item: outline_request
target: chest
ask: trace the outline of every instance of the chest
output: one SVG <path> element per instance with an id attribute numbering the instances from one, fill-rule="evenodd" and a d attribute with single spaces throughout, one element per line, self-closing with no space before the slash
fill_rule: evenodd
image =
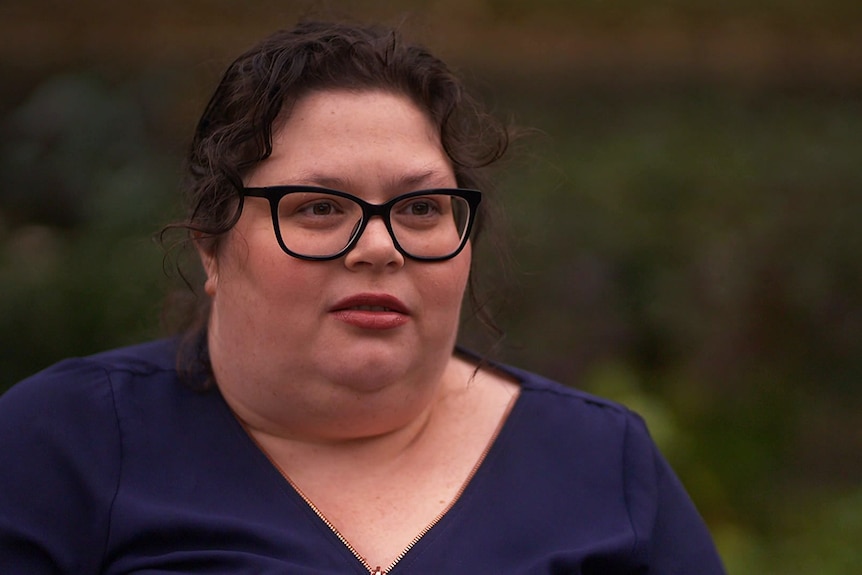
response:
<path id="1" fill-rule="evenodd" d="M 205 508 L 187 499 L 166 505 L 164 501 L 140 498 L 134 501 L 134 521 L 117 518 L 109 547 L 106 574 L 202 572 L 321 574 L 372 574 L 378 565 L 363 559 L 352 542 L 341 536 L 298 496 L 277 488 L 255 494 L 224 494 L 221 501 L 211 501 Z M 380 534 L 399 530 L 391 528 L 387 514 L 368 507 L 366 522 L 379 528 L 351 533 L 367 549 L 379 549 L 378 558 L 396 546 L 399 551 L 394 560 L 381 565 L 382 572 L 391 575 L 421 573 L 525 575 L 530 574 L 591 574 L 584 566 L 603 564 L 602 575 L 632 573 L 634 538 L 627 516 L 609 506 L 602 519 L 580 515 L 568 501 L 552 507 L 543 493 L 490 492 L 468 489 L 451 509 L 425 530 L 414 533 L 411 525 L 408 545 Z M 124 516 L 133 504 L 128 500 L 120 502 L 117 513 Z"/>
<path id="2" fill-rule="evenodd" d="M 604 574 L 628 573 L 635 540 L 616 474 L 599 476 L 597 470 L 587 472 L 577 465 L 560 465 L 560 459 L 535 449 L 526 451 L 503 442 L 496 445 L 470 480 L 461 486 L 451 477 L 452 492 L 428 488 L 441 482 L 437 476 L 405 485 L 370 492 L 347 486 L 339 497 L 329 489 L 315 491 L 315 498 L 325 501 L 339 524 L 335 525 L 280 474 L 260 452 L 227 450 L 220 456 L 210 452 L 204 461 L 190 462 L 187 457 L 165 458 L 157 465 L 130 462 L 114 505 L 104 571 L 108 574 L 196 572 L 323 574 L 368 574 L 379 565 L 391 575 L 415 573 L 475 574 L 590 573 L 581 566 L 593 564 L 620 566 L 597 571 Z"/>
<path id="3" fill-rule="evenodd" d="M 477 461 L 459 463 L 459 457 L 454 457 L 445 464 L 409 468 L 402 473 L 374 472 L 370 470 L 346 477 L 346 472 L 323 481 L 325 474 L 312 475 L 302 484 L 308 487 L 304 490 L 289 476 L 282 472 L 284 479 L 317 517 L 370 573 L 390 573 L 405 556 L 420 542 L 425 535 L 433 530 L 455 506 L 473 479 L 485 456 L 484 451 Z"/>

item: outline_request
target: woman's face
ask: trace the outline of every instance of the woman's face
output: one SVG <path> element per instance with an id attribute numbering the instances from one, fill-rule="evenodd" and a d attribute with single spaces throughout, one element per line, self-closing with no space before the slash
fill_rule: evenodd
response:
<path id="1" fill-rule="evenodd" d="M 456 258 L 429 264 L 407 259 L 396 250 L 381 218 L 372 218 L 354 250 L 337 260 L 321 262 L 299 260 L 284 253 L 275 239 L 268 200 L 247 196 L 239 222 L 222 241 L 214 257 L 202 254 L 207 273 L 206 289 L 213 301 L 210 329 L 210 349 L 217 380 L 249 401 L 269 402 L 296 392 L 296 384 L 306 393 L 334 394 L 347 389 L 354 395 L 400 385 L 402 395 L 423 378 L 439 378 L 454 347 L 461 304 L 472 257 L 469 244 Z M 378 205 L 402 193 L 423 189 L 456 187 L 455 177 L 435 129 L 423 113 L 408 98 L 385 92 L 322 91 L 300 98 L 273 137 L 273 154 L 247 176 L 246 187 L 298 184 L 338 189 Z"/>

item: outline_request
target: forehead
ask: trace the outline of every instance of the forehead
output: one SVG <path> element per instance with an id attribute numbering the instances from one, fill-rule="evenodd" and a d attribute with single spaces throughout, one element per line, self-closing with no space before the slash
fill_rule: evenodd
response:
<path id="1" fill-rule="evenodd" d="M 369 144 L 394 143 L 442 148 L 438 131 L 424 112 L 406 96 L 384 91 L 319 91 L 309 93 L 296 101 L 274 131 L 273 144 L 296 151 L 301 148 L 321 142 L 324 146 L 352 147 L 363 147 Z"/>
<path id="2" fill-rule="evenodd" d="M 425 179 L 436 176 L 452 180 L 454 176 L 449 160 L 442 147 L 437 129 L 423 111 L 406 96 L 382 91 L 318 91 L 299 98 L 274 129 L 272 155 L 258 166 L 251 175 L 255 185 L 271 185 L 295 183 L 328 184 L 321 179 L 339 180 L 408 179 Z"/>

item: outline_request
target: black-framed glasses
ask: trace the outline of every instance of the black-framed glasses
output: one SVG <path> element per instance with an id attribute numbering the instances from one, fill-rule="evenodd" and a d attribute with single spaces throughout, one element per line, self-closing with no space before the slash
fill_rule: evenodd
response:
<path id="1" fill-rule="evenodd" d="M 356 245 L 371 218 L 377 216 L 382 219 L 396 249 L 407 258 L 423 261 L 443 261 L 454 257 L 466 246 L 481 197 L 481 192 L 469 189 L 432 189 L 416 191 L 397 196 L 382 204 L 371 204 L 358 197 L 336 190 L 312 186 L 286 185 L 243 189 L 241 195 L 264 198 L 269 201 L 276 239 L 283 251 L 296 258 L 315 261 L 333 260 L 346 254 Z"/>

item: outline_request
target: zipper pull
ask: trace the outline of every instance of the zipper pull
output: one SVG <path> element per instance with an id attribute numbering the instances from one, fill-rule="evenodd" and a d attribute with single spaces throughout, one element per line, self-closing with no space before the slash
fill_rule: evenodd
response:
<path id="1" fill-rule="evenodd" d="M 385 572 L 382 570 L 380 566 L 377 566 L 371 574 L 372 575 L 385 575 Z"/>

